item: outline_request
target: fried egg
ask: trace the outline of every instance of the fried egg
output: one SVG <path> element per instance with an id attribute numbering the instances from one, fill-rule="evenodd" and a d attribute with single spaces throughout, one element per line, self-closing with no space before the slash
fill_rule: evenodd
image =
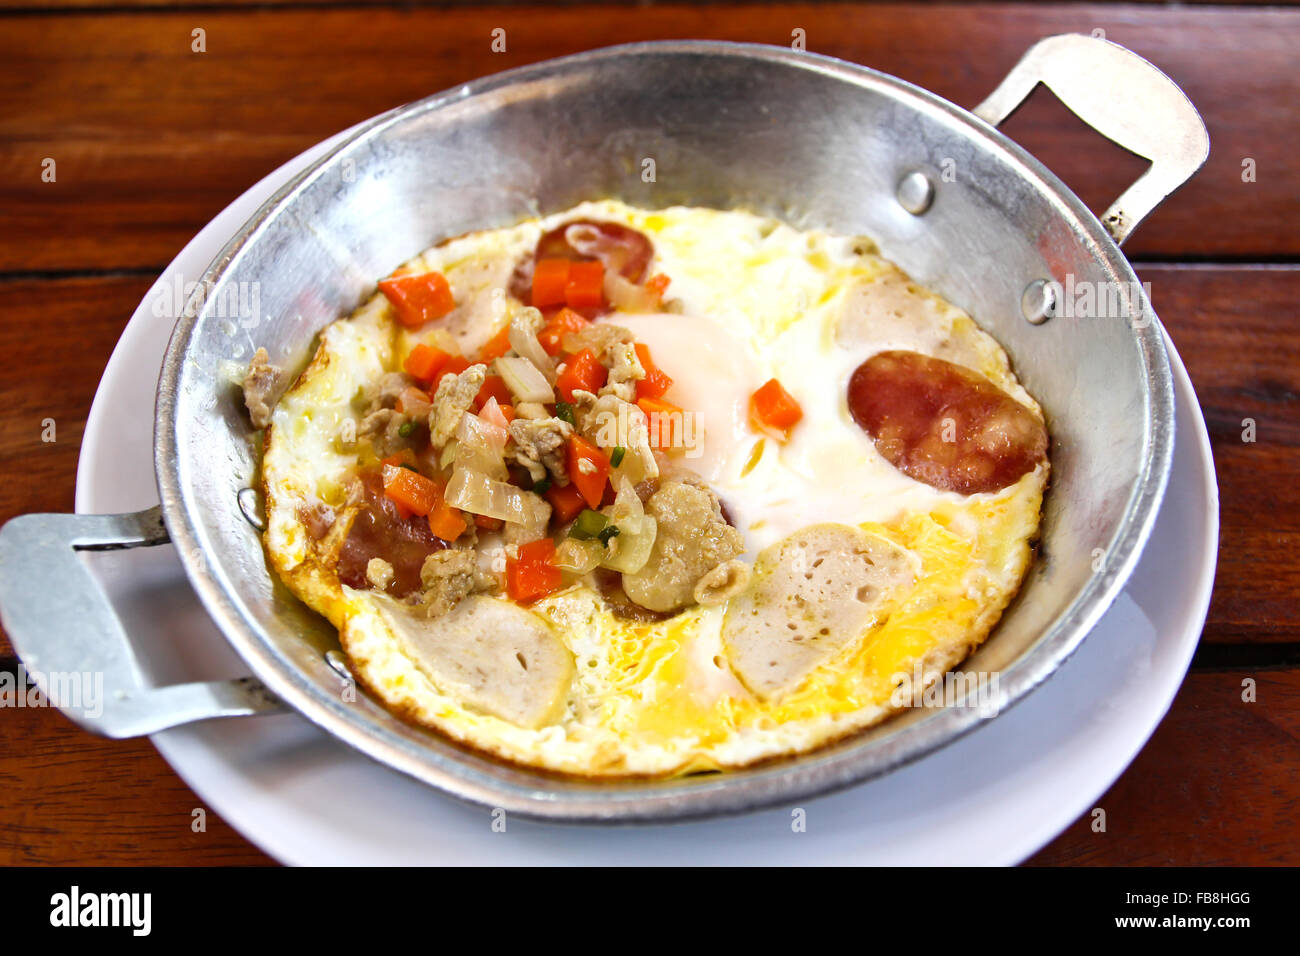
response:
<path id="1" fill-rule="evenodd" d="M 1042 410 L 1015 378 L 1005 351 L 964 312 L 916 284 L 879 255 L 870 239 L 798 228 L 743 211 L 677 207 L 650 211 L 611 201 L 589 202 L 554 216 L 451 239 L 405 264 L 405 270 L 445 275 L 456 305 L 445 317 L 415 329 L 396 322 L 391 302 L 379 293 L 322 332 L 315 358 L 273 410 L 263 460 L 268 562 L 296 595 L 335 624 L 357 680 L 396 715 L 461 743 L 519 764 L 583 777 L 666 776 L 743 767 L 770 758 L 807 752 L 885 719 L 914 699 L 902 690 L 948 672 L 985 639 L 1017 591 L 1031 560 L 1049 468 L 1047 459 L 999 490 L 964 494 L 918 480 L 894 465 L 853 415 L 847 385 L 856 368 L 872 356 L 897 349 L 943 360 L 975 373 L 1041 421 Z M 654 246 L 647 272 L 670 280 L 661 308 L 618 309 L 596 320 L 629 329 L 674 381 L 665 399 L 693 412 L 691 441 L 663 458 L 666 470 L 695 476 L 714 491 L 742 538 L 749 583 L 723 603 L 692 604 L 669 616 L 642 620 L 623 615 L 589 576 L 567 576 L 563 587 L 528 605 L 494 592 L 467 598 L 441 622 L 426 625 L 380 589 L 345 585 L 335 567 L 349 512 L 348 476 L 357 466 L 358 395 L 424 344 L 471 356 L 497 335 L 510 318 L 510 276 L 548 231 L 579 218 L 619 224 L 641 232 Z M 775 377 L 804 413 L 785 441 L 752 421 L 751 395 Z M 484 529 L 478 548 L 483 573 L 500 576 L 505 553 L 498 539 Z"/>

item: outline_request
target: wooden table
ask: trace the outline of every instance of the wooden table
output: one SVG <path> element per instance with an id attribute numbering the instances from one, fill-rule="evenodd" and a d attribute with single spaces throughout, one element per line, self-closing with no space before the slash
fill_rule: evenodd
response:
<path id="1" fill-rule="evenodd" d="M 1096 835 L 1083 817 L 1031 860 L 1035 864 L 1300 863 L 1300 484 L 1295 477 L 1300 430 L 1300 352 L 1295 325 L 1300 289 L 1299 11 L 1290 8 L 1057 3 L 669 5 L 431 7 L 423 4 L 216 0 L 193 5 L 142 0 L 0 0 L 0 458 L 0 521 L 27 511 L 71 511 L 81 432 L 103 367 L 128 317 L 171 257 L 217 212 L 268 171 L 329 134 L 409 100 L 505 68 L 615 42 L 691 36 L 789 44 L 794 30 L 805 30 L 807 47 L 893 73 L 968 107 L 980 101 L 1034 40 L 1053 33 L 1098 31 L 1154 61 L 1182 85 L 1209 125 L 1213 146 L 1208 166 L 1140 228 L 1126 249 L 1190 370 L 1209 426 L 1223 496 L 1221 545 L 1214 599 L 1195 663 L 1169 714 L 1129 769 L 1103 798 L 1108 832 Z M 199 835 L 188 826 L 198 800 L 146 741 L 108 742 L 87 735 L 51 709 L 0 712 L 0 863 L 262 863 L 266 857 L 218 819 Z M 1003 128 L 1053 168 L 1094 209 L 1102 208 L 1142 171 L 1142 162 L 1099 139 L 1042 90 Z M 1241 701 L 1244 677 L 1257 680 L 1258 702 Z M 507 52 L 491 52 L 491 30 L 505 28 Z M 15 668 L 12 650 L 0 637 L 0 667 Z M 57 422 L 57 442 L 40 440 L 46 418 Z M 1256 442 L 1241 440 L 1246 417 L 1256 420 Z M 56 161 L 56 182 L 41 179 L 46 158 Z"/>

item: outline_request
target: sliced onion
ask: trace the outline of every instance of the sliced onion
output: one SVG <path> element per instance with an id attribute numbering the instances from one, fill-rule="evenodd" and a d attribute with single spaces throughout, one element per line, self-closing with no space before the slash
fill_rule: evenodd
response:
<path id="1" fill-rule="evenodd" d="M 660 473 L 658 463 L 654 456 L 653 451 L 648 444 L 640 445 L 634 443 L 628 446 L 623 460 L 615 471 L 620 475 L 635 483 L 658 477 Z"/>
<path id="2" fill-rule="evenodd" d="M 455 462 L 458 450 L 458 443 L 456 439 L 452 437 L 443 448 L 439 457 L 438 462 L 439 468 L 444 470 L 450 467 Z"/>
<path id="3" fill-rule="evenodd" d="M 645 514 L 642 502 L 633 485 L 627 478 L 620 476 L 615 500 L 609 512 L 610 522 L 619 529 L 619 534 L 611 539 L 601 562 L 601 566 L 626 573 L 636 573 L 645 565 L 649 558 L 657 533 L 657 523 L 655 519 Z"/>
<path id="4" fill-rule="evenodd" d="M 540 513 L 550 514 L 540 497 L 504 481 L 495 480 L 482 473 L 458 466 L 454 471 L 445 491 L 445 501 L 452 506 L 473 513 L 529 527 L 536 525 Z"/>
<path id="5" fill-rule="evenodd" d="M 549 521 L 552 511 L 551 506 L 535 493 L 523 491 L 525 515 L 524 520 L 508 522 L 506 541 L 522 544 L 537 540 L 547 535 Z"/>
<path id="6" fill-rule="evenodd" d="M 649 440 L 648 419 L 644 411 L 628 402 L 626 434 L 622 437 L 626 443 L 624 458 L 613 472 L 634 485 L 648 479 L 659 477 L 659 467 Z"/>
<path id="7" fill-rule="evenodd" d="M 517 402 L 538 402 L 544 404 L 554 402 L 555 396 L 553 389 L 541 371 L 529 360 L 520 356 L 503 356 L 495 360 L 495 367 Z"/>
<path id="8" fill-rule="evenodd" d="M 557 546 L 554 561 L 555 565 L 561 569 L 581 574 L 586 574 L 596 569 L 607 552 L 605 545 L 598 540 L 581 541 L 573 538 L 567 538 Z"/>
<path id="9" fill-rule="evenodd" d="M 501 429 L 507 440 L 509 423 L 501 409 L 496 397 L 490 397 L 479 412 L 479 417 L 489 424 L 494 425 Z"/>
<path id="10" fill-rule="evenodd" d="M 634 484 L 659 476 L 659 467 L 650 443 L 647 415 L 640 408 L 613 395 L 598 396 L 594 405 L 579 416 L 584 436 L 606 451 L 621 446 L 625 449 L 623 460 L 613 471 L 613 477 L 623 476 Z"/>
<path id="11" fill-rule="evenodd" d="M 531 362 L 546 378 L 548 382 L 554 382 L 554 363 L 539 342 L 536 332 L 541 322 L 541 312 L 535 308 L 529 307 L 518 312 L 510 321 L 508 335 L 511 348 L 521 356 Z"/>
<path id="12" fill-rule="evenodd" d="M 630 517 L 616 522 L 620 533 L 609 541 L 607 553 L 600 564 L 604 567 L 632 575 L 641 570 L 649 559 L 657 534 L 657 523 L 655 519 L 643 514 L 639 517 Z"/>
<path id="13" fill-rule="evenodd" d="M 454 461 L 457 468 L 481 473 L 493 480 L 504 481 L 509 476 L 504 458 L 504 451 L 509 432 L 467 411 L 463 416 L 456 432 L 457 449 Z"/>
<path id="14" fill-rule="evenodd" d="M 659 300 L 643 286 L 633 283 L 617 272 L 606 269 L 603 279 L 603 288 L 606 299 L 614 306 L 622 311 L 634 313 L 651 313 L 659 311 Z"/>
<path id="15" fill-rule="evenodd" d="M 500 424 L 488 420 L 482 416 L 465 412 L 454 436 L 463 443 L 471 443 L 482 444 L 498 452 L 503 452 L 509 438 L 508 424 Z M 504 421 L 504 415 L 500 418 Z"/>
<path id="16" fill-rule="evenodd" d="M 621 527 L 622 523 L 630 519 L 638 519 L 644 516 L 644 509 L 643 504 L 631 481 L 625 477 L 620 476 L 617 482 L 617 493 L 610 514 L 611 522 Z"/>

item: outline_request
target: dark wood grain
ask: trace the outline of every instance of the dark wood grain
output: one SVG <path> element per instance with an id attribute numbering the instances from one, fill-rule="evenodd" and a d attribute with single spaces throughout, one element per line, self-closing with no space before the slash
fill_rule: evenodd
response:
<path id="1" fill-rule="evenodd" d="M 1095 804 L 1105 812 L 1105 832 L 1093 831 L 1095 818 L 1091 809 L 1028 862 L 1034 865 L 1300 865 L 1300 670 L 1191 672 L 1167 716 L 1123 776 Z M 1243 680 L 1255 680 L 1256 702 L 1243 702 Z"/>
<path id="2" fill-rule="evenodd" d="M 253 865 L 273 862 L 230 827 L 179 779 L 148 740 L 111 741 L 89 735 L 54 710 L 43 708 L 0 710 L 5 742 L 0 749 L 0 865 L 100 865 L 133 866 L 172 863 L 215 865 Z M 206 818 L 203 832 L 194 831 L 195 809 L 202 809 Z"/>
<path id="3" fill-rule="evenodd" d="M 1224 268 L 1177 265 L 1140 265 L 1139 277 L 1151 283 L 1151 299 L 1187 365 L 1207 422 L 1220 488 L 1221 534 L 1216 584 L 1204 640 L 1221 643 L 1252 642 L 1294 642 L 1300 640 L 1300 428 L 1300 344 L 1294 324 L 1300 299 L 1300 268 L 1276 266 Z"/>
<path id="4" fill-rule="evenodd" d="M 0 483 L 0 523 L 20 514 L 39 512 L 68 512 L 74 509 L 76 470 L 84 428 L 102 373 L 117 341 L 138 304 L 153 283 L 155 277 L 131 275 L 50 280 L 32 279 L 0 281 L 0 353 L 5 365 L 0 380 L 0 473 L 7 479 Z M 0 656 L 12 653 L 7 637 L 0 637 Z M 54 441 L 49 442 L 48 422 L 52 420 Z"/>
<path id="5" fill-rule="evenodd" d="M 1034 864 L 1181 865 L 1300 864 L 1300 671 L 1257 671 L 1191 672 L 1165 720 L 1125 774 L 1095 805 L 1106 811 L 1106 832 L 1094 832 L 1091 809 L 1030 861 Z M 6 741 L 23 743 L 0 748 L 0 781 L 5 825 L 0 828 L 0 864 L 258 864 L 270 861 L 207 808 L 207 832 L 191 830 L 192 812 L 204 805 L 172 772 L 147 741 L 105 741 L 80 731 L 54 710 L 25 709 L 3 712 Z M 1242 702 L 1243 679 L 1256 680 L 1256 703 Z"/>
<path id="6" fill-rule="evenodd" d="M 1266 8 L 1223 9 L 1095 4 L 1027 5 L 768 4 L 757 6 L 435 9 L 386 7 L 250 10 L 200 9 L 129 14 L 7 15 L 0 42 L 0 272 L 162 266 L 201 225 L 263 174 L 321 138 L 398 104 L 497 70 L 615 42 L 689 36 L 789 44 L 793 29 L 805 30 L 809 50 L 854 60 L 903 77 L 969 107 L 981 101 L 1035 39 L 1057 32 L 1097 30 L 1147 56 L 1180 82 L 1205 115 L 1214 143 L 1210 162 L 1197 178 L 1144 225 L 1129 249 L 1134 256 L 1267 259 L 1300 255 L 1300 234 L 1292 227 L 1299 209 L 1300 159 L 1294 149 L 1300 81 L 1291 58 L 1300 36 L 1300 11 Z M 1087 130 L 1043 93 L 1006 126 L 1095 208 L 1104 207 L 1134 178 L 1143 165 Z M 490 52 L 490 30 L 507 29 L 507 53 Z M 207 53 L 191 53 L 191 29 L 205 29 Z M 41 182 L 42 160 L 56 160 L 57 182 Z M 1244 159 L 1255 160 L 1257 182 L 1241 182 Z"/>
<path id="7" fill-rule="evenodd" d="M 4 373 L 0 378 L 0 400 L 4 401 L 0 422 L 0 473 L 15 480 L 0 482 L 0 521 L 31 511 L 73 511 L 76 468 L 85 422 L 104 367 L 129 318 L 153 282 L 153 277 L 118 276 L 65 279 L 55 282 L 34 279 L 0 281 L 0 350 L 4 360 Z M 52 442 L 47 427 L 53 422 Z"/>

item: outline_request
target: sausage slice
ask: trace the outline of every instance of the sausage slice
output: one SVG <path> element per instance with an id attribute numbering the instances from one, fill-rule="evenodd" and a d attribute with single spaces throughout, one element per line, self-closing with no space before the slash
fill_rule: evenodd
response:
<path id="1" fill-rule="evenodd" d="M 968 495 L 1008 488 L 1046 458 L 1048 438 L 1041 418 L 982 375 L 965 367 L 911 351 L 893 350 L 875 354 L 856 368 L 848 383 L 848 405 L 853 418 L 866 431 L 883 457 L 906 475 L 936 488 Z"/>
<path id="2" fill-rule="evenodd" d="M 814 669 L 857 640 L 875 625 L 900 591 L 915 582 L 914 571 L 907 553 L 881 538 L 846 525 L 824 524 L 809 527 L 768 547 L 757 557 L 750 586 L 732 601 L 724 619 L 722 637 L 734 673 L 758 697 L 770 700 L 794 688 Z"/>
<path id="3" fill-rule="evenodd" d="M 380 606 L 385 619 L 419 668 L 444 692 L 477 709 L 523 727 L 536 729 L 555 720 L 562 709 L 574 670 L 572 655 L 543 618 L 510 602 L 480 595 L 465 598 L 449 613 L 434 619 L 397 602 L 385 601 Z"/>

